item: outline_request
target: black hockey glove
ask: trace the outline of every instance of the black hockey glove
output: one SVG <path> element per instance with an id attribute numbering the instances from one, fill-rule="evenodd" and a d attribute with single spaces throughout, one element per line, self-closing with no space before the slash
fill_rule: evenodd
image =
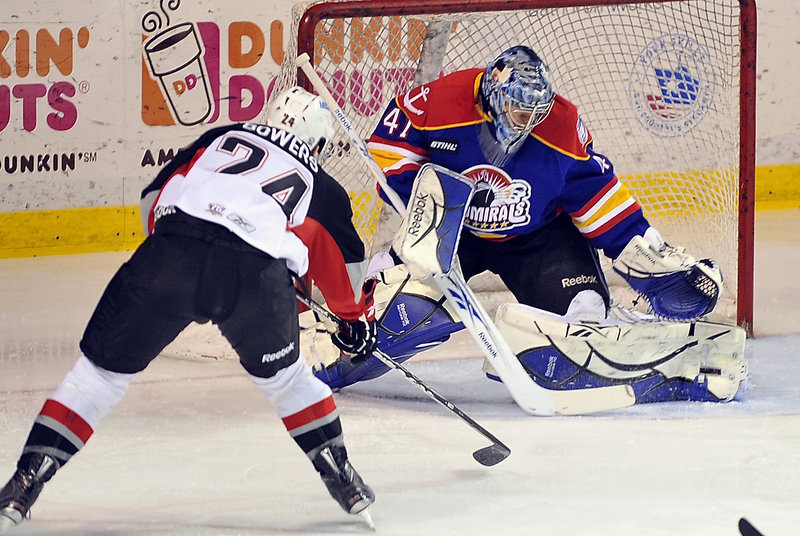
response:
<path id="1" fill-rule="evenodd" d="M 375 320 L 368 320 L 362 315 L 361 319 L 354 321 L 346 321 L 338 331 L 331 334 L 331 338 L 334 345 L 341 350 L 344 358 L 349 358 L 350 364 L 357 364 L 367 359 L 371 354 L 377 343 L 377 324 Z"/>
<path id="2" fill-rule="evenodd" d="M 352 321 L 345 321 L 342 327 L 336 332 L 331 334 L 331 339 L 334 344 L 353 365 L 365 360 L 370 356 L 377 343 L 377 324 L 375 320 L 375 311 L 373 295 L 378 281 L 374 279 L 367 279 L 362 288 L 362 297 L 360 304 L 364 312 L 358 320 Z"/>

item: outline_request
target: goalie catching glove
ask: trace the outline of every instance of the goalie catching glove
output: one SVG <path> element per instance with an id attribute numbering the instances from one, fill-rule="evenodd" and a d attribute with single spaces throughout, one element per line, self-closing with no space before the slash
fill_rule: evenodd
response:
<path id="1" fill-rule="evenodd" d="M 362 288 L 362 302 L 365 312 L 356 320 L 349 321 L 344 320 L 336 332 L 331 334 L 332 343 L 341 351 L 343 358 L 349 359 L 350 363 L 356 364 L 365 360 L 371 355 L 377 343 L 377 324 L 375 320 L 375 311 L 373 295 L 377 283 L 376 279 L 367 279 Z"/>
<path id="2" fill-rule="evenodd" d="M 722 289 L 723 276 L 715 262 L 709 259 L 696 260 L 681 248 L 672 247 L 666 244 L 656 229 L 649 227 L 644 236 L 636 235 L 612 264 L 614 270 L 628 282 L 632 288 L 646 299 L 653 313 L 665 319 L 689 320 L 705 316 L 714 310 Z"/>

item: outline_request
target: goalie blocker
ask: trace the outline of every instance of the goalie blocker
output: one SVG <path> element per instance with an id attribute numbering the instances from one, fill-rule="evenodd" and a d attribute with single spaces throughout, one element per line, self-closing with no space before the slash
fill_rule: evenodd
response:
<path id="1" fill-rule="evenodd" d="M 453 269 L 465 215 L 474 191 L 474 182 L 461 175 L 435 164 L 425 164 L 419 169 L 410 197 L 406 214 L 394 242 L 394 248 L 413 276 L 419 279 L 425 279 L 436 274 L 447 274 Z"/>

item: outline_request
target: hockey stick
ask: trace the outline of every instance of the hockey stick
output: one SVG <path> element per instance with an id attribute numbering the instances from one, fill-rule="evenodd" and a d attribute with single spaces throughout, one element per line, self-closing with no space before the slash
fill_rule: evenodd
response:
<path id="1" fill-rule="evenodd" d="M 739 519 L 738 527 L 740 532 L 742 536 L 763 536 L 748 520 L 743 517 Z"/>
<path id="2" fill-rule="evenodd" d="M 406 207 L 397 193 L 389 186 L 381 169 L 369 153 L 364 140 L 360 138 L 353 128 L 352 124 L 337 103 L 324 82 L 316 72 L 310 62 L 310 57 L 306 52 L 297 57 L 296 62 L 306 75 L 320 96 L 328 106 L 335 117 L 339 122 L 363 158 L 369 169 L 395 208 L 401 216 L 405 215 Z"/>
<path id="3" fill-rule="evenodd" d="M 416 386 L 431 398 L 455 414 L 486 438 L 492 441 L 492 445 L 481 448 L 473 452 L 473 458 L 479 463 L 485 466 L 493 466 L 507 458 L 511 452 L 510 448 L 475 421 L 449 400 L 427 385 L 422 380 L 382 351 L 376 348 L 372 354 L 385 365 L 403 374 L 408 381 Z M 338 326 L 342 326 L 344 321 L 304 294 L 301 290 L 297 289 L 297 298 L 314 312 L 323 316 Z"/>
<path id="4" fill-rule="evenodd" d="M 636 400 L 632 387 L 628 385 L 620 385 L 572 390 L 551 390 L 537 384 L 527 373 L 509 345 L 475 295 L 465 282 L 457 265 L 447 274 L 438 274 L 433 276 L 433 280 L 446 297 L 454 304 L 464 325 L 480 345 L 487 359 L 493 367 L 518 405 L 527 412 L 535 415 L 578 414 L 609 410 L 633 405 Z"/>
<path id="5" fill-rule="evenodd" d="M 630 406 L 636 402 L 635 394 L 629 385 L 620 385 L 587 389 L 559 391 L 548 389 L 536 383 L 524 370 L 500 332 L 464 280 L 456 263 L 449 273 L 435 275 L 433 279 L 445 296 L 455 307 L 465 327 L 480 346 L 485 356 L 494 366 L 501 379 L 518 405 L 527 412 L 535 415 L 578 414 L 609 410 Z M 304 53 L 297 58 L 297 62 L 319 94 L 328 105 L 344 128 L 368 167 L 399 214 L 405 216 L 407 211 L 399 196 L 389 185 L 383 172 L 370 154 L 364 141 L 355 133 L 351 124 L 311 64 L 309 56 Z"/>

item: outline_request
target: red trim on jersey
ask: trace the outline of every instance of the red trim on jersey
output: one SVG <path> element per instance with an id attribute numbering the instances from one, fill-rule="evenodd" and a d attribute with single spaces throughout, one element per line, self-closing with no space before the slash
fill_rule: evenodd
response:
<path id="1" fill-rule="evenodd" d="M 512 239 L 517 237 L 519 235 L 514 235 L 495 237 L 487 235 L 480 235 L 480 238 L 488 241 L 497 242 L 505 242 Z"/>
<path id="2" fill-rule="evenodd" d="M 416 171 L 420 169 L 422 165 L 421 163 L 408 163 L 398 168 L 394 168 L 385 170 L 385 176 L 390 177 L 396 175 L 402 174 L 412 170 Z"/>
<path id="3" fill-rule="evenodd" d="M 578 129 L 579 115 L 576 106 L 561 96 L 556 94 L 552 109 L 544 121 L 535 127 L 532 134 L 548 144 L 561 151 L 584 159 L 588 157 L 586 147 L 592 140 L 591 134 L 585 128 L 586 140 L 582 142 L 579 138 Z"/>
<path id="4" fill-rule="evenodd" d="M 476 68 L 458 71 L 429 83 L 412 89 L 408 92 L 396 98 L 395 103 L 409 118 L 414 126 L 418 128 L 444 128 L 464 123 L 473 123 L 483 120 L 477 106 L 476 81 L 485 69 Z"/>
<path id="5" fill-rule="evenodd" d="M 282 419 L 287 430 L 291 432 L 296 429 L 303 427 L 327 416 L 335 412 L 337 408 L 332 396 L 332 394 L 326 398 L 318 402 Z"/>
<path id="6" fill-rule="evenodd" d="M 484 72 L 480 67 L 458 71 L 427 84 L 414 88 L 395 99 L 396 104 L 409 118 L 414 126 L 419 129 L 438 129 L 449 128 L 459 125 L 481 122 L 487 120 L 480 109 L 478 93 L 479 82 Z M 578 130 L 579 113 L 576 106 L 560 95 L 556 95 L 553 106 L 547 118 L 532 131 L 533 135 L 560 151 L 581 159 L 589 158 L 586 148 L 593 138 L 584 124 L 584 139 L 580 138 Z M 414 151 L 413 147 L 403 147 Z"/>
<path id="7" fill-rule="evenodd" d="M 632 214 L 636 212 L 641 208 L 638 203 L 634 202 L 632 205 L 600 227 L 591 232 L 583 234 L 586 238 L 591 239 L 603 234 Z"/>
<path id="8" fill-rule="evenodd" d="M 357 320 L 363 312 L 362 307 L 357 302 L 353 290 L 352 285 L 341 250 L 327 229 L 319 222 L 308 216 L 302 224 L 291 229 L 308 248 L 309 267 L 307 273 L 323 294 L 326 304 L 333 313 L 345 320 L 352 321 Z"/>
<path id="9" fill-rule="evenodd" d="M 604 187 L 594 196 L 582 207 L 576 212 L 569 214 L 574 218 L 580 218 L 596 205 L 597 202 L 604 196 L 614 187 L 619 183 L 618 177 L 614 176 L 612 181 L 611 181 Z"/>
<path id="10" fill-rule="evenodd" d="M 79 415 L 59 402 L 48 398 L 39 414 L 53 419 L 60 423 L 81 439 L 82 442 L 86 443 L 93 433 L 92 427 Z"/>

